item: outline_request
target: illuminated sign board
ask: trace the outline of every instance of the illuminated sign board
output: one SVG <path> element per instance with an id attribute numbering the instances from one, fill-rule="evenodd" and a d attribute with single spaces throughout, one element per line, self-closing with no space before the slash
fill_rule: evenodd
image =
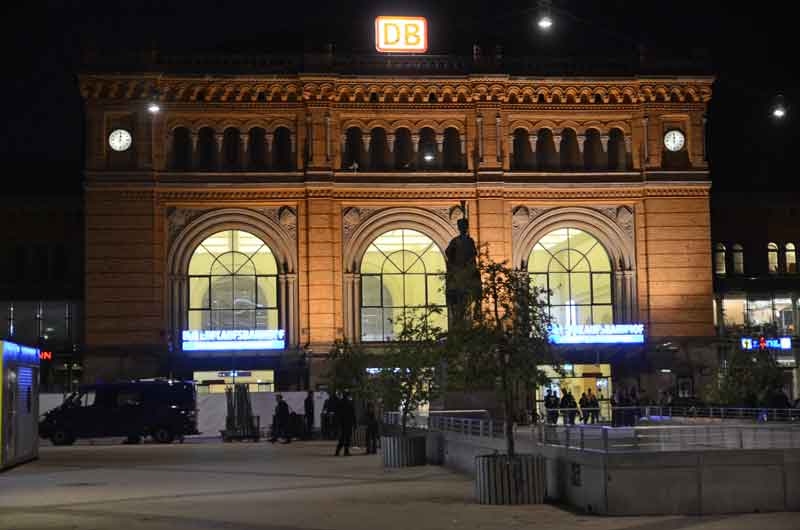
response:
<path id="1" fill-rule="evenodd" d="M 792 349 L 792 341 L 791 337 L 769 338 L 762 337 L 758 338 L 741 338 L 741 346 L 743 350 L 771 349 L 790 350 Z"/>
<path id="2" fill-rule="evenodd" d="M 427 22 L 424 17 L 410 17 L 380 16 L 375 19 L 375 39 L 377 51 L 383 53 L 426 53 L 428 45 Z"/>
<path id="3" fill-rule="evenodd" d="M 621 343 L 628 344 L 639 344 L 644 343 L 644 324 L 602 324 L 600 325 L 568 325 L 564 326 L 552 325 L 549 336 L 550 342 L 557 344 L 617 344 Z"/>
<path id="4" fill-rule="evenodd" d="M 187 330 L 182 333 L 183 351 L 227 351 L 250 350 L 276 350 L 285 348 L 285 330 Z"/>
<path id="5" fill-rule="evenodd" d="M 7 341 L 0 341 L 0 350 L 2 353 L 0 356 L 3 360 L 30 363 L 39 365 L 40 355 L 39 349 L 21 345 Z"/>
<path id="6" fill-rule="evenodd" d="M 40 351 L 39 356 L 40 360 L 52 360 L 52 352 L 48 351 Z"/>

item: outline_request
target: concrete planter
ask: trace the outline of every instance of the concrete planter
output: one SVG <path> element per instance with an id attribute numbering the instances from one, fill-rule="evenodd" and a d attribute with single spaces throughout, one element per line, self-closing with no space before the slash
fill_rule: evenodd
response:
<path id="1" fill-rule="evenodd" d="M 381 446 L 383 454 L 383 461 L 384 467 L 404 467 L 426 465 L 426 437 L 423 435 L 411 435 L 403 436 L 398 434 L 381 436 Z"/>
<path id="2" fill-rule="evenodd" d="M 545 460 L 542 456 L 528 455 L 518 455 L 511 459 L 506 455 L 480 455 L 475 458 L 476 479 L 475 486 L 475 494 L 480 504 L 505 505 L 528 504 L 542 504 L 546 487 L 545 470 Z"/>

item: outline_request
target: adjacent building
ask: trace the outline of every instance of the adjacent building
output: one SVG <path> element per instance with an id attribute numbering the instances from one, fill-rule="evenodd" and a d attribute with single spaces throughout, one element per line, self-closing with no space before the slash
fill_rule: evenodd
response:
<path id="1" fill-rule="evenodd" d="M 712 78 L 683 71 L 563 72 L 532 63 L 432 56 L 339 58 L 243 56 L 181 58 L 156 55 L 134 64 L 90 62 L 78 78 L 86 109 L 85 224 L 85 367 L 87 380 L 172 374 L 219 383 L 237 375 L 279 388 L 316 387 L 324 370 L 324 356 L 336 338 L 371 344 L 376 352 L 394 336 L 395 317 L 426 304 L 443 305 L 444 251 L 462 216 L 469 219 L 471 237 L 493 257 L 529 271 L 534 282 L 551 290 L 549 301 L 554 318 L 575 341 L 557 346 L 569 365 L 572 386 L 595 387 L 608 396 L 614 383 L 643 389 L 651 398 L 687 379 L 697 388 L 714 380 L 719 361 L 714 323 L 708 164 L 706 160 L 704 115 L 711 96 Z M 583 341 L 584 334 L 641 333 L 645 340 Z"/>

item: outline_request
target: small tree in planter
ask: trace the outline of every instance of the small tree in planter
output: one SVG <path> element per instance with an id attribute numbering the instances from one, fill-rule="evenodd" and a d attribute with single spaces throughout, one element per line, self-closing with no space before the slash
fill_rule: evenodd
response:
<path id="1" fill-rule="evenodd" d="M 516 453 L 513 425 L 514 414 L 520 391 L 532 385 L 541 385 L 547 383 L 547 376 L 538 367 L 544 364 L 555 364 L 549 345 L 548 333 L 550 322 L 544 291 L 532 285 L 528 271 L 511 269 L 506 262 L 494 262 L 485 251 L 478 258 L 477 268 L 481 278 L 481 291 L 469 302 L 471 310 L 465 312 L 468 318 L 452 321 L 446 344 L 449 351 L 448 382 L 455 381 L 467 389 L 494 389 L 504 410 L 506 454 L 478 458 L 478 490 L 480 501 L 501 504 L 529 503 L 541 497 L 541 492 L 536 492 L 530 479 L 541 472 L 526 466 L 538 466 L 528 454 L 524 459 Z M 510 472 L 494 473 L 481 473 L 481 465 L 507 467 Z M 491 479 L 508 481 L 503 485 L 480 483 Z"/>
<path id="2" fill-rule="evenodd" d="M 383 436 L 384 464 L 391 467 L 411 465 L 421 465 L 425 463 L 425 437 L 408 436 L 408 424 L 417 410 L 439 396 L 441 392 L 441 375 L 439 371 L 445 350 L 442 340 L 444 333 L 435 323 L 442 312 L 438 307 L 423 308 L 417 313 L 408 312 L 400 323 L 400 329 L 383 358 L 384 367 L 380 369 L 375 380 L 377 394 L 381 397 L 385 410 L 400 410 L 399 432 L 393 436 L 388 432 Z"/>
<path id="3" fill-rule="evenodd" d="M 366 351 L 359 345 L 347 341 L 337 340 L 332 347 L 327 356 L 328 364 L 328 370 L 325 377 L 329 387 L 329 392 L 333 395 L 338 392 L 348 392 L 353 399 L 359 401 L 371 400 L 374 396 L 374 389 L 371 383 L 368 372 L 370 358 Z"/>

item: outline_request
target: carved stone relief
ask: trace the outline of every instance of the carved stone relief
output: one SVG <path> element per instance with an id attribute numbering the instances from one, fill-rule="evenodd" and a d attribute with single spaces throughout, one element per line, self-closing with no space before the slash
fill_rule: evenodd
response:
<path id="1" fill-rule="evenodd" d="M 179 208 L 169 207 L 166 212 L 168 228 L 168 238 L 171 245 L 180 232 L 189 224 L 202 215 L 212 210 L 209 209 L 201 209 Z"/>
<path id="2" fill-rule="evenodd" d="M 348 207 L 342 212 L 343 242 L 348 243 L 356 229 L 363 223 L 378 212 L 384 211 L 391 208 L 376 208 L 354 207 Z M 436 215 L 445 221 L 457 230 L 457 221 L 462 218 L 462 213 L 461 206 L 457 205 L 455 206 L 441 206 L 425 208 L 419 208 Z"/>
<path id="3" fill-rule="evenodd" d="M 610 219 L 621 228 L 628 238 L 632 240 L 634 236 L 634 216 L 631 208 L 623 205 L 624 206 L 601 207 L 595 209 Z"/>
<path id="4" fill-rule="evenodd" d="M 174 242 L 179 233 L 187 226 L 201 216 L 209 212 L 214 211 L 214 209 L 205 209 L 179 208 L 171 207 L 167 209 L 167 214 L 168 233 L 170 245 Z M 288 206 L 283 207 L 254 209 L 259 213 L 273 220 L 284 232 L 288 238 L 294 243 L 296 243 L 297 237 L 297 215 L 295 209 Z"/>
<path id="5" fill-rule="evenodd" d="M 531 223 L 536 218 L 554 208 L 540 208 L 524 206 L 516 206 L 512 212 L 512 233 L 516 235 L 518 233 Z"/>

